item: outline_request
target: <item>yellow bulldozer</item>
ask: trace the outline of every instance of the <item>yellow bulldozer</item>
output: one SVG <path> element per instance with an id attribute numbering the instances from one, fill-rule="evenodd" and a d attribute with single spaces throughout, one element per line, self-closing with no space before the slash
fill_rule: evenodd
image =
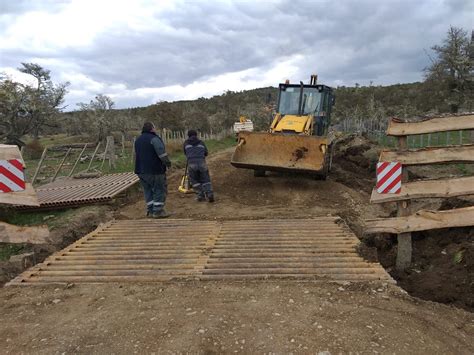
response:
<path id="1" fill-rule="evenodd" d="M 335 102 L 335 97 L 331 87 L 317 84 L 317 75 L 312 75 L 309 84 L 290 84 L 288 80 L 283 84 L 279 84 L 279 93 L 276 113 L 271 124 L 269 132 L 254 132 L 242 131 L 238 133 L 238 144 L 231 160 L 231 164 L 237 168 L 254 169 L 254 175 L 258 177 L 265 176 L 266 171 L 284 171 L 307 172 L 320 179 L 325 179 L 331 167 L 333 140 L 328 131 L 330 123 L 331 109 Z"/>

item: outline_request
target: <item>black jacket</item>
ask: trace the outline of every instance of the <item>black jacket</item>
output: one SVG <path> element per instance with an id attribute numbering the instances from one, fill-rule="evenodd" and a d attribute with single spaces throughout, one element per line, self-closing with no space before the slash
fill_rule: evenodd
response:
<path id="1" fill-rule="evenodd" d="M 167 158 L 165 147 L 160 137 L 154 133 L 150 132 L 144 132 L 139 136 L 135 142 L 135 152 L 136 156 L 135 163 L 135 174 L 151 174 L 156 175 L 166 173 L 166 166 L 162 161 L 162 159 Z"/>

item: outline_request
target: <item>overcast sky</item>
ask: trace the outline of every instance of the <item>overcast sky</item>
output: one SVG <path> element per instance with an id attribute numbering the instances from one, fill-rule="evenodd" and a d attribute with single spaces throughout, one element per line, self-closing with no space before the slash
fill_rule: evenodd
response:
<path id="1" fill-rule="evenodd" d="M 18 80 L 24 80 L 15 69 L 23 62 L 36 62 L 51 71 L 54 82 L 71 82 L 66 101 L 69 110 L 77 108 L 76 103 L 90 101 L 98 92 L 111 96 L 119 108 L 148 105 L 163 100 L 169 101 L 213 96 L 228 90 L 236 91 L 275 85 L 287 78 L 293 81 L 308 80 L 311 73 L 318 73 L 320 82 L 333 86 L 375 83 L 379 85 L 418 81 L 423 79 L 423 68 L 430 63 L 425 51 L 442 40 L 451 24 L 469 31 L 474 27 L 474 0 L 423 0 L 269 1 L 214 1 L 208 0 L 180 1 L 134 0 L 0 0 L 0 70 Z"/>

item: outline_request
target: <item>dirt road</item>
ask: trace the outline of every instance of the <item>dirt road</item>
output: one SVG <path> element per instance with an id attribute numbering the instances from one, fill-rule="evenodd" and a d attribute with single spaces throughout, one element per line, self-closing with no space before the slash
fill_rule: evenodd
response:
<path id="1" fill-rule="evenodd" d="M 338 173 L 327 181 L 319 181 L 307 176 L 282 174 L 274 173 L 264 178 L 254 178 L 252 170 L 236 169 L 229 164 L 232 150 L 227 150 L 217 154 L 210 158 L 209 163 L 210 171 L 217 202 L 213 204 L 203 202 L 197 203 L 193 195 L 185 195 L 177 191 L 180 178 L 179 174 L 172 175 L 169 181 L 167 210 L 171 212 L 174 218 L 212 219 L 227 219 L 286 218 L 306 218 L 317 216 L 337 215 L 343 217 L 354 229 L 360 229 L 359 219 L 379 213 L 379 207 L 367 204 L 369 193 L 359 188 L 351 188 L 335 180 L 341 177 L 342 173 Z M 136 219 L 145 217 L 145 210 L 143 200 L 121 209 L 120 218 Z"/>
<path id="2" fill-rule="evenodd" d="M 472 314 L 442 305 L 411 299 L 394 287 L 377 284 L 363 285 L 345 285 L 278 281 L 280 282 L 213 282 L 134 285 L 105 285 L 75 286 L 69 289 L 51 287 L 5 288 L 1 290 L 0 340 L 2 353 L 38 353 L 51 354 L 74 353 L 93 354 L 116 353 L 233 353 L 316 353 L 327 350 L 331 353 L 367 352 L 390 353 L 431 353 L 472 354 L 474 350 L 474 318 Z"/>
<path id="3" fill-rule="evenodd" d="M 0 289 L 0 353 L 124 353 L 270 353 L 347 353 L 351 352 L 400 353 L 437 353 L 474 354 L 474 315 L 466 311 L 413 298 L 396 286 L 379 283 L 360 284 L 289 281 L 215 282 L 184 282 L 149 284 L 70 285 L 66 287 L 9 287 Z M 360 220 L 366 216 L 384 212 L 368 204 L 368 191 L 358 179 L 364 179 L 364 174 L 348 175 L 339 166 L 328 181 L 316 181 L 306 177 L 275 174 L 265 178 L 254 178 L 251 172 L 232 168 L 229 164 L 230 152 L 226 151 L 211 158 L 209 162 L 217 199 L 214 204 L 196 202 L 192 195 L 183 195 L 177 192 L 179 176 L 170 177 L 168 207 L 176 218 L 215 219 L 292 218 L 331 215 L 340 215 L 359 234 L 361 229 Z M 144 218 L 143 200 L 118 210 L 117 218 Z"/>

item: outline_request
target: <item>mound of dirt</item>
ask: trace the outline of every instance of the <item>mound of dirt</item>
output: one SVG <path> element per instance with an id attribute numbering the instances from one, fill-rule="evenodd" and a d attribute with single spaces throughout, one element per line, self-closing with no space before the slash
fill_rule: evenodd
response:
<path id="1" fill-rule="evenodd" d="M 333 161 L 333 177 L 336 181 L 340 182 L 349 187 L 357 189 L 361 189 L 370 194 L 375 182 L 375 169 L 380 153 L 380 147 L 366 137 L 355 135 L 350 135 L 335 141 Z"/>
<path id="2" fill-rule="evenodd" d="M 395 279 L 400 286 L 412 295 L 423 299 L 455 305 L 474 312 L 474 228 L 452 228 L 454 229 L 433 230 L 413 233 L 413 265 L 404 272 L 395 271 L 396 252 L 397 254 L 396 236 L 378 236 L 375 243 L 377 247 L 379 260 Z"/>

